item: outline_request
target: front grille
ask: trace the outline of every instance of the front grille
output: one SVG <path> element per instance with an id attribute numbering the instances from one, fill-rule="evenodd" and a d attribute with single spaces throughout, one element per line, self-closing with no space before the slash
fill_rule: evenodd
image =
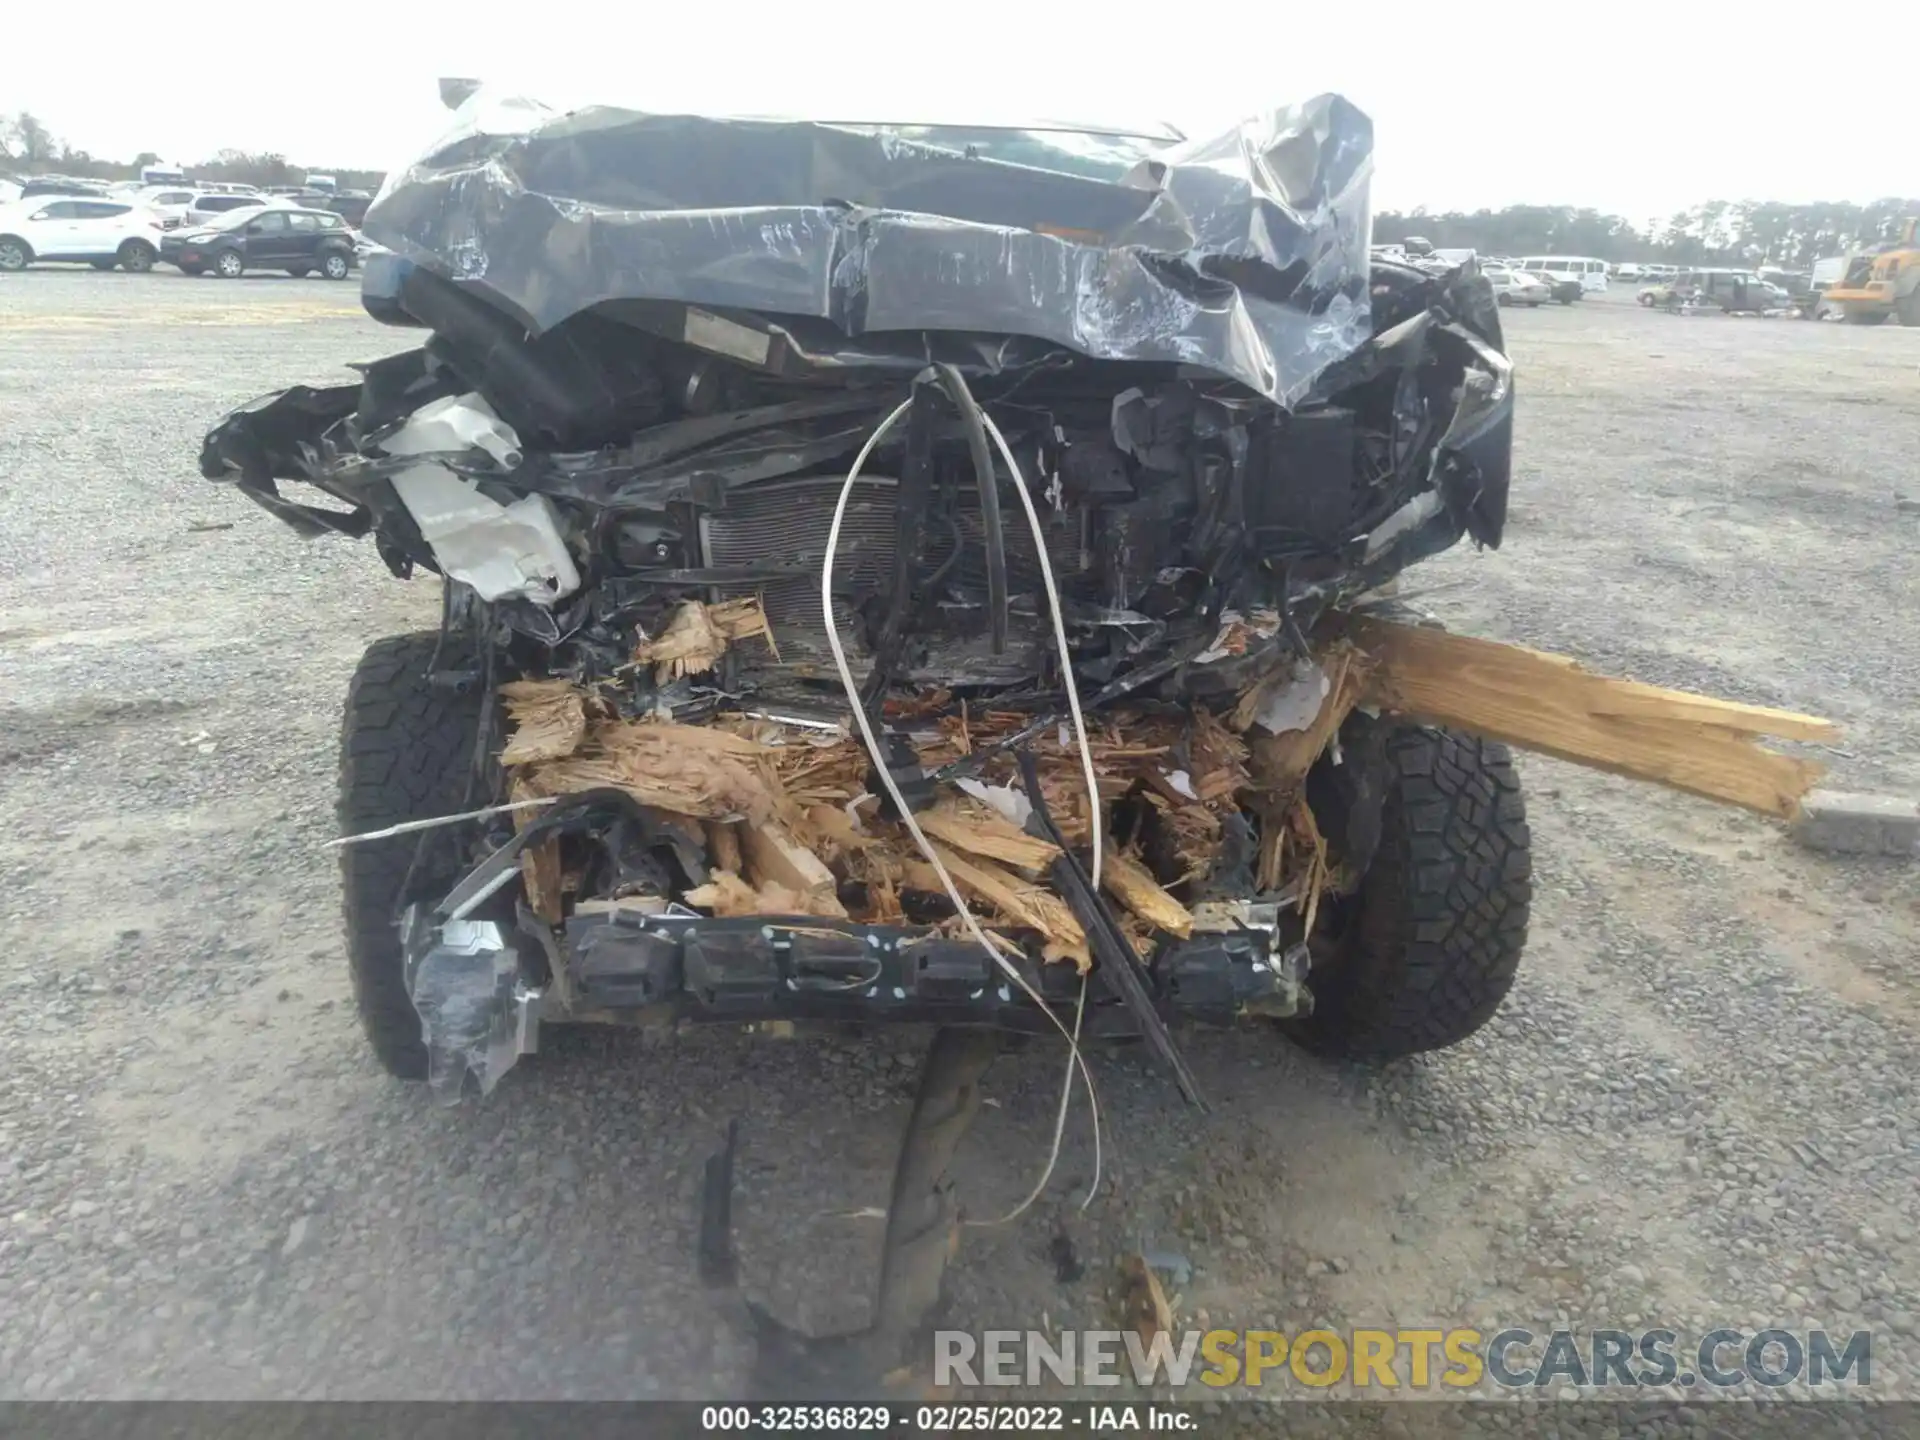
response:
<path id="1" fill-rule="evenodd" d="M 726 509 L 702 514 L 700 533 L 705 563 L 716 568 L 773 564 L 796 567 L 795 576 L 719 593 L 718 599 L 759 593 L 786 667 L 797 675 L 832 676 L 832 665 L 820 613 L 820 572 L 835 502 L 845 481 L 838 476 L 756 484 L 729 493 Z M 835 567 L 835 595 L 842 639 L 857 675 L 865 672 L 867 657 L 844 596 L 873 594 L 890 585 L 894 552 L 896 480 L 877 476 L 858 481 L 843 520 Z M 959 531 L 960 555 L 945 583 L 949 587 L 985 596 L 985 556 L 978 495 L 968 490 L 958 497 L 953 526 L 935 522 L 928 547 L 930 572 L 954 557 L 954 530 Z M 1031 535 L 1017 501 L 1003 502 L 1010 592 L 1039 594 L 1042 582 Z M 1085 565 L 1078 513 L 1051 515 L 1043 510 L 1050 558 L 1060 582 L 1079 574 Z"/>

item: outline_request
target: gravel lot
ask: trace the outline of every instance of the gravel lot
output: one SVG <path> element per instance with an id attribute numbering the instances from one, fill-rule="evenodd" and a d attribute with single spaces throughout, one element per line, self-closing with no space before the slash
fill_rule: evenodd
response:
<path id="1" fill-rule="evenodd" d="M 0 867 L 9 932 L 0 985 L 0 1397 L 723 1397 L 743 1357 L 697 1290 L 691 1247 L 699 1169 L 730 1115 L 744 1118 L 741 1241 L 752 1285 L 786 1316 L 820 1329 L 862 1320 L 879 1225 L 836 1213 L 881 1203 L 919 1052 L 905 1034 L 863 1045 L 567 1034 L 482 1103 L 445 1111 L 379 1073 L 361 1047 L 339 946 L 331 816 L 337 709 L 357 654 L 375 637 L 431 623 L 435 593 L 389 580 L 368 545 L 306 542 L 194 469 L 203 429 L 236 401 L 405 346 L 360 316 L 353 286 L 39 270 L 0 282 Z M 1091 1165 L 1078 1127 L 1052 1201 L 1008 1228 L 969 1231 L 954 1276 L 958 1325 L 1110 1325 L 1104 1277 L 1126 1249 L 1177 1249 L 1196 1267 L 1176 1305 L 1214 1325 L 1577 1325 L 1873 1328 L 1875 1390 L 1920 1397 L 1920 974 L 1920 871 L 1812 857 L 1760 819 L 1543 760 L 1523 759 L 1537 846 L 1533 944 L 1510 1005 L 1485 1032 L 1452 1052 L 1375 1072 L 1314 1061 L 1267 1034 L 1195 1035 L 1187 1049 L 1216 1113 L 1198 1120 L 1138 1057 L 1099 1060 L 1111 1184 L 1087 1215 L 1063 1221 Z M 1403 582 L 1457 628 L 1565 651 L 1616 673 L 1835 717 L 1834 783 L 1920 794 L 1920 332 L 1644 313 L 1619 298 L 1511 317 L 1522 399 L 1515 508 L 1505 551 L 1448 554 Z M 995 1215 L 1026 1191 L 1044 1155 L 1061 1056 L 1045 1046 L 997 1065 L 963 1173 L 968 1212 Z M 1058 1283 L 1046 1247 L 1067 1222 L 1089 1271 Z"/>

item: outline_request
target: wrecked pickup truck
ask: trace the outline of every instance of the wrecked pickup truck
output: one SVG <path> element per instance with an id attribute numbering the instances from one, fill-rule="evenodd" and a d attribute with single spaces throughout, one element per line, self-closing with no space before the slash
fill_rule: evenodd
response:
<path id="1" fill-rule="evenodd" d="M 289 390 L 235 411 L 207 435 L 200 466 L 306 534 L 370 535 L 393 574 L 442 576 L 440 629 L 373 645 L 349 687 L 339 806 L 351 974 L 373 1051 L 395 1075 L 485 1090 L 554 1022 L 918 1022 L 952 1030 L 1146 1041 L 1192 1094 L 1173 1034 L 1178 1023 L 1270 1023 L 1327 1052 L 1389 1058 L 1453 1044 L 1488 1020 L 1514 978 L 1529 911 L 1528 833 L 1510 757 L 1496 742 L 1388 721 L 1360 702 L 1367 655 L 1344 631 L 1404 567 L 1467 538 L 1497 547 L 1506 515 L 1513 395 L 1493 294 L 1471 267 L 1369 259 L 1370 122 L 1327 95 L 1198 142 L 1079 131 L 778 122 L 464 105 L 461 130 L 391 179 L 369 213 L 364 305 L 377 320 L 426 331 L 423 344 L 361 366 L 358 384 Z"/>

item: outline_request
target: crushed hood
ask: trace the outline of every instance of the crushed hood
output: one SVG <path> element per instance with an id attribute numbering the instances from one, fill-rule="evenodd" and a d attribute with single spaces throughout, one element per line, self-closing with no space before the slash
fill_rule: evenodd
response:
<path id="1" fill-rule="evenodd" d="M 1372 124 L 1354 105 L 1331 93 L 1261 114 L 1216 137 L 1177 141 L 1080 130 L 935 127 L 657 115 L 600 106 L 560 115 L 527 101 L 494 101 L 482 90 L 460 107 L 455 131 L 391 177 L 365 218 L 364 234 L 393 253 L 368 280 L 369 309 L 416 264 L 478 293 L 538 334 L 597 306 L 643 319 L 661 303 L 755 317 L 755 327 L 805 366 L 918 366 L 943 357 L 985 374 L 1041 362 L 1053 347 L 1100 359 L 1176 363 L 1232 378 L 1283 407 L 1302 399 L 1323 370 L 1367 342 Z"/>

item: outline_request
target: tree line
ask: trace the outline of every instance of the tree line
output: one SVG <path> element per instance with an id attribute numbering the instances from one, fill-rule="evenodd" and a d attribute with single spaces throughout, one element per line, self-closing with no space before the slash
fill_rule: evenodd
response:
<path id="1" fill-rule="evenodd" d="M 1393 243 L 1417 235 L 1442 248 L 1466 248 L 1493 255 L 1581 255 L 1613 261 L 1762 265 L 1805 270 L 1819 259 L 1896 236 L 1905 219 L 1920 213 L 1920 199 L 1889 197 L 1862 204 L 1843 202 L 1714 201 L 1638 226 L 1623 217 L 1584 208 L 1526 205 L 1471 212 L 1381 212 L 1374 219 L 1374 243 Z"/>
<path id="2" fill-rule="evenodd" d="M 1583 255 L 1614 261 L 1663 261 L 1681 264 L 1764 264 L 1804 270 L 1821 258 L 1894 236 L 1904 218 L 1920 213 L 1920 199 L 1887 197 L 1864 204 L 1845 202 L 1713 201 L 1640 226 L 1623 217 L 1588 208 L 1524 205 L 1470 212 L 1381 212 L 1374 217 L 1374 242 L 1387 244 L 1418 235 L 1441 247 L 1517 256 L 1540 254 Z M 69 146 L 36 116 L 23 110 L 0 122 L 0 166 L 32 173 L 51 172 L 106 181 L 136 179 L 142 166 L 159 162 L 160 156 L 146 151 L 127 161 L 104 159 Z M 334 175 L 342 189 L 378 190 L 383 175 L 373 170 L 296 165 L 278 153 L 223 149 L 207 160 L 185 167 L 196 179 L 267 187 L 297 185 L 313 171 Z"/>
<path id="3" fill-rule="evenodd" d="M 0 121 L 0 170 L 15 169 L 25 174 L 55 173 L 78 179 L 93 179 L 106 182 L 137 179 L 143 166 L 161 163 L 162 156 L 145 151 L 126 161 L 97 157 L 56 137 L 50 128 L 31 112 L 21 111 Z M 374 170 L 295 164 L 279 153 L 222 149 L 209 159 L 183 167 L 198 181 L 251 184 L 262 188 L 300 185 L 309 173 L 332 174 L 342 189 L 378 190 L 384 174 Z"/>

